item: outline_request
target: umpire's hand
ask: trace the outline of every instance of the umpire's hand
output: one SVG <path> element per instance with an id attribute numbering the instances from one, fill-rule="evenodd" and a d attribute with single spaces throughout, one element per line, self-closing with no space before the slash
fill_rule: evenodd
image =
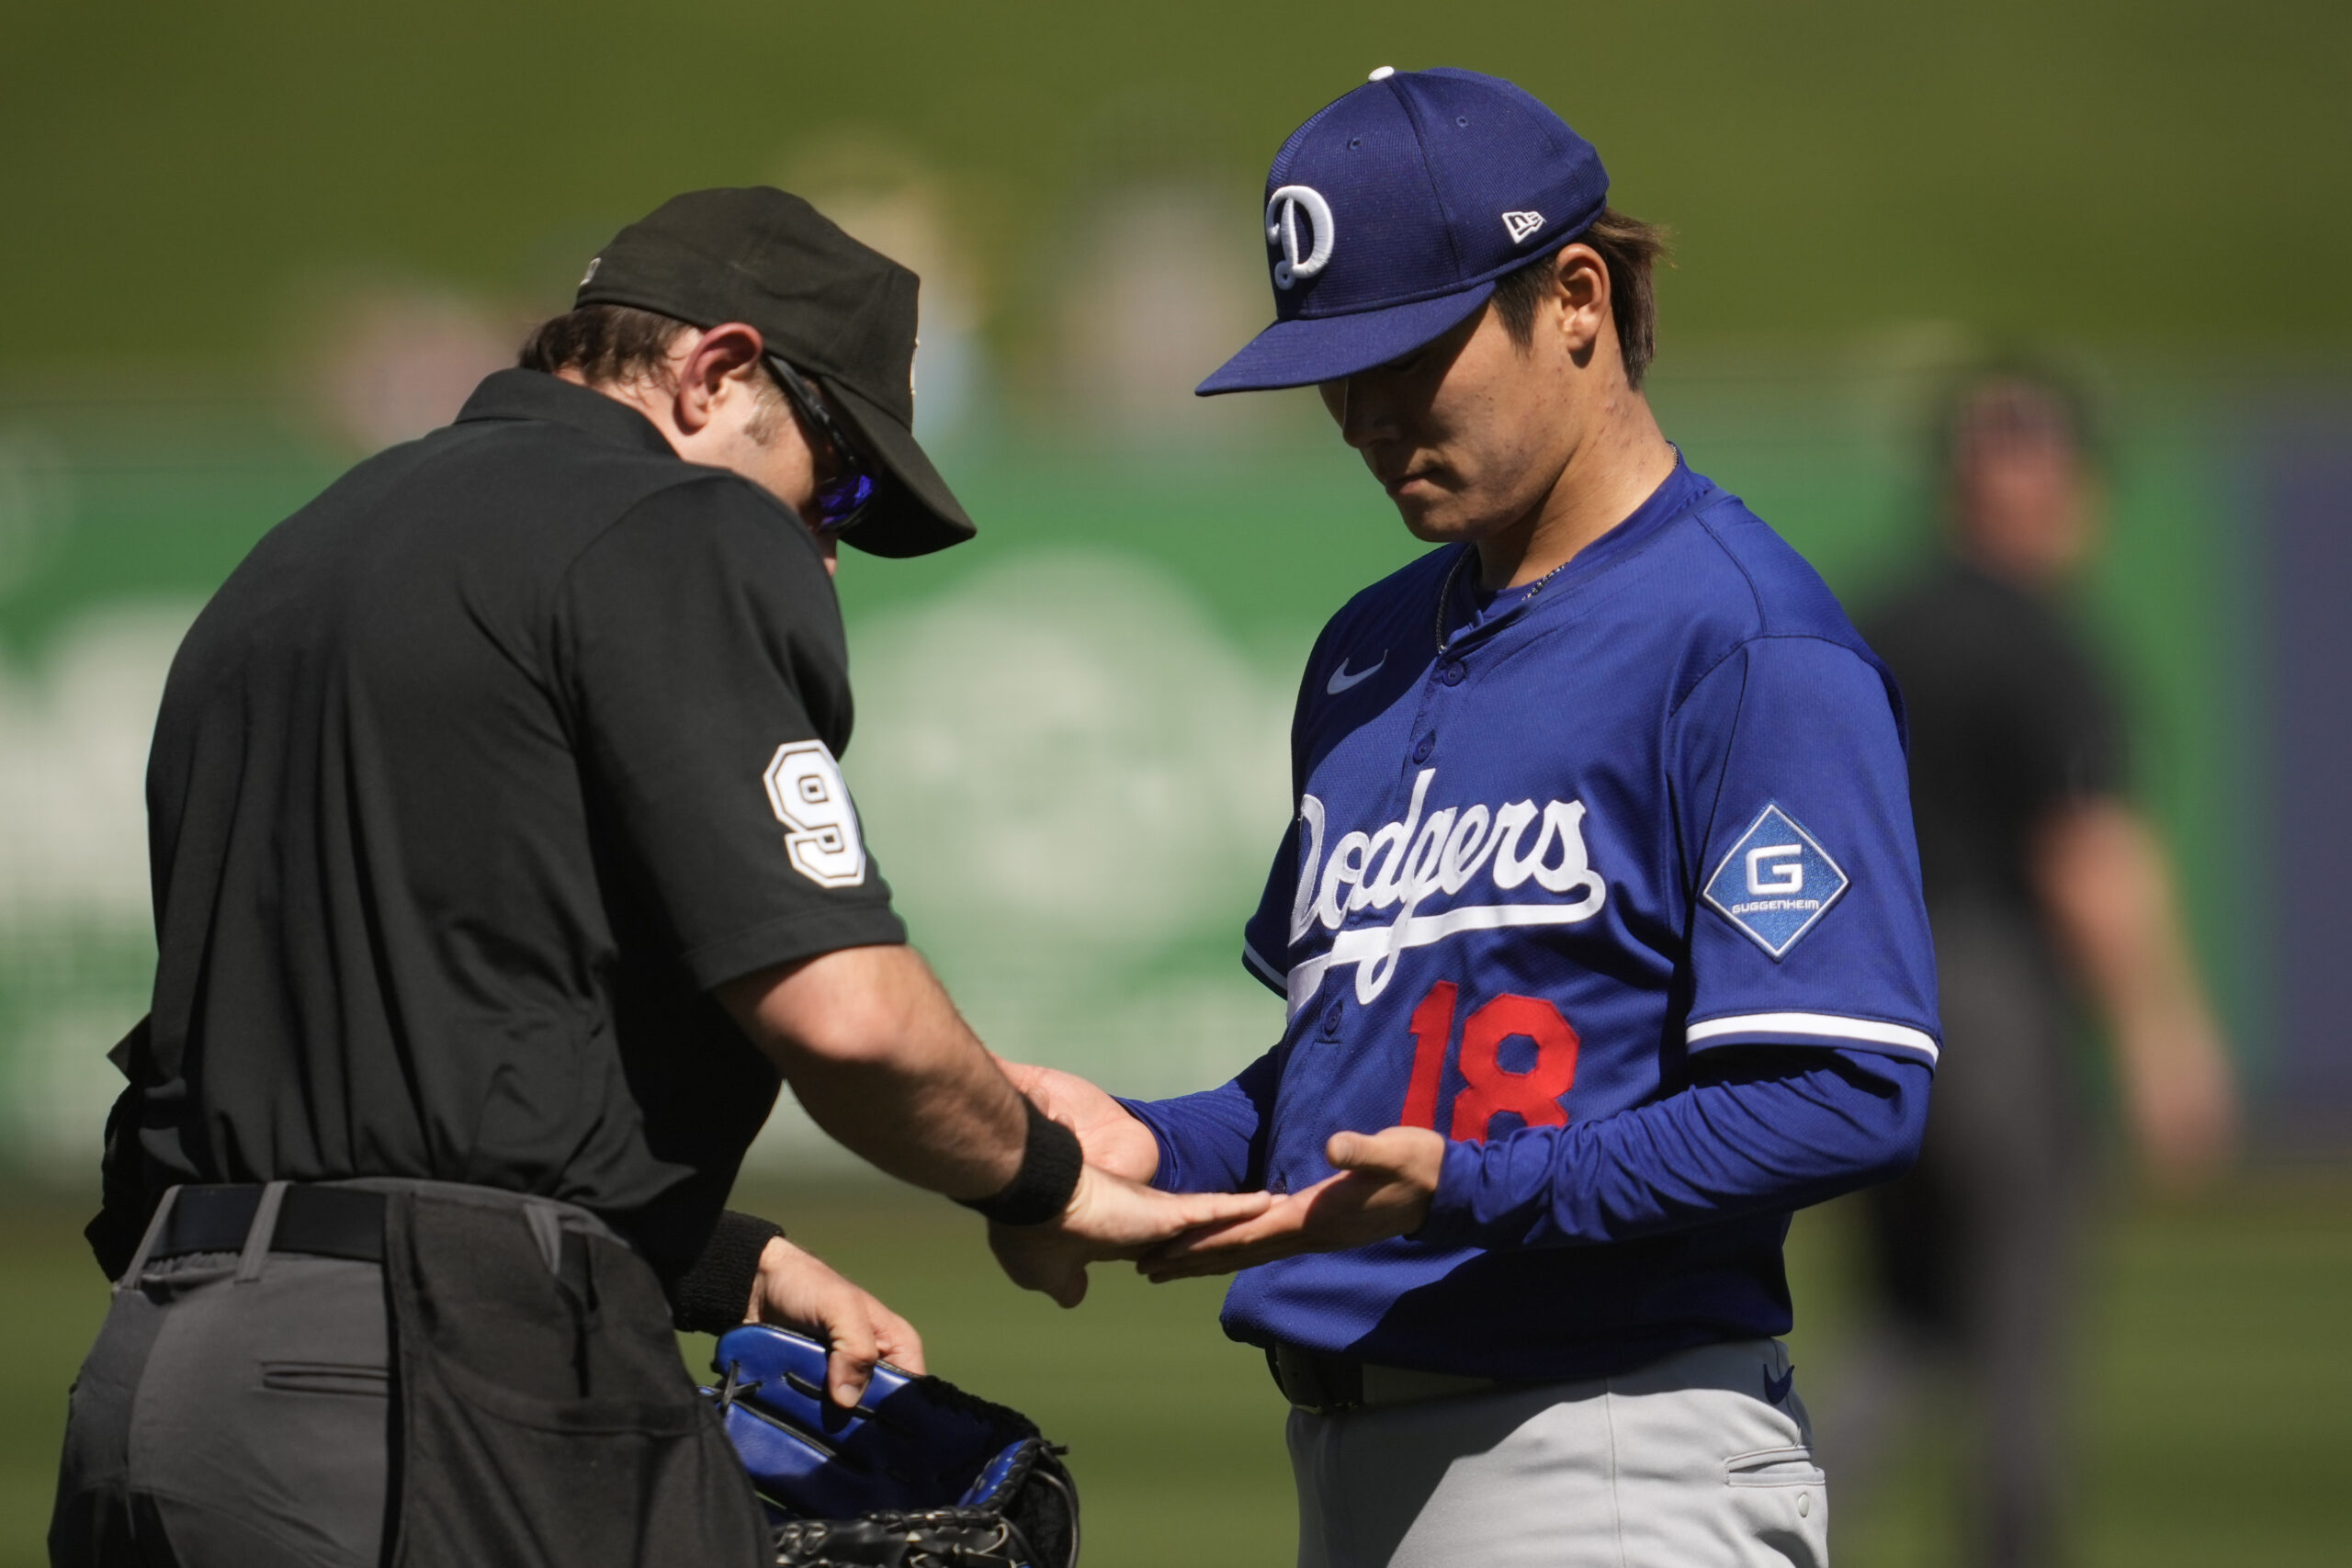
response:
<path id="1" fill-rule="evenodd" d="M 1047 1115 L 1069 1127 L 1079 1136 L 1087 1163 L 1130 1180 L 1149 1183 L 1157 1171 L 1160 1156 L 1154 1133 L 1115 1099 L 1091 1081 L 1064 1070 L 1010 1061 L 997 1055 L 995 1060 L 1010 1080 Z"/>
<path id="2" fill-rule="evenodd" d="M 904 1319 L 818 1258 L 778 1235 L 765 1244 L 745 1321 L 787 1327 L 825 1341 L 830 1347 L 827 1373 L 830 1397 L 844 1409 L 856 1406 L 878 1359 L 916 1375 L 926 1371 L 921 1337 Z"/>
<path id="3" fill-rule="evenodd" d="M 1086 1166 L 1063 1213 L 1057 1221 L 1032 1226 L 989 1225 L 990 1247 L 1007 1275 L 1023 1287 L 1045 1292 L 1065 1308 L 1078 1305 L 1087 1292 L 1087 1266 L 1097 1259 L 1138 1258 L 1148 1248 L 1191 1230 L 1244 1222 L 1266 1211 L 1272 1199 L 1267 1192 L 1167 1194 L 1091 1165 Z"/>

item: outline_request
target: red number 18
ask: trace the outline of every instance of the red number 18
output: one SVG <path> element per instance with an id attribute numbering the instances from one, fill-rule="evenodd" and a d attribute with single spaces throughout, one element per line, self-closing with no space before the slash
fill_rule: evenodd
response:
<path id="1" fill-rule="evenodd" d="M 1551 1001 L 1513 993 L 1497 997 L 1473 1011 L 1464 1026 L 1458 1065 L 1464 1085 L 1455 1097 L 1444 1129 L 1439 1126 L 1438 1114 L 1442 1072 L 1453 1033 L 1459 988 L 1449 981 L 1432 986 L 1408 1021 L 1416 1046 L 1412 1074 L 1400 1122 L 1438 1131 L 1457 1141 L 1484 1141 L 1498 1113 L 1514 1112 L 1525 1126 L 1563 1125 L 1570 1119 L 1559 1100 L 1573 1088 L 1580 1038 Z M 1513 1037 L 1525 1037 L 1534 1045 L 1535 1060 L 1526 1071 L 1512 1071 L 1500 1066 L 1500 1046 Z"/>

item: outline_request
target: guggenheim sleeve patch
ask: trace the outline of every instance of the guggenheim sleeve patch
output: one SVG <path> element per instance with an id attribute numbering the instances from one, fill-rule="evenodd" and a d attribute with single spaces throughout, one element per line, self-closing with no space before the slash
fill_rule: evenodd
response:
<path id="1" fill-rule="evenodd" d="M 1775 804 L 1769 804 L 1714 871 L 1702 891 L 1705 901 L 1778 963 L 1822 918 L 1849 886 L 1849 879 L 1810 834 Z"/>

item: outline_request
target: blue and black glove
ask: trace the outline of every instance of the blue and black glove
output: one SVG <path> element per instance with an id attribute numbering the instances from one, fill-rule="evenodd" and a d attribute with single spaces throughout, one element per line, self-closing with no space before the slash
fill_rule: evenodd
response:
<path id="1" fill-rule="evenodd" d="M 1019 1412 L 975 1397 L 941 1380 L 878 1364 L 857 1409 L 832 1405 L 825 1392 L 827 1347 L 804 1336 L 763 1325 L 744 1325 L 720 1337 L 712 1365 L 720 1385 L 708 1391 L 776 1529 L 776 1562 L 783 1568 L 1075 1568 L 1080 1545 L 1076 1489 L 1057 1449 Z"/>

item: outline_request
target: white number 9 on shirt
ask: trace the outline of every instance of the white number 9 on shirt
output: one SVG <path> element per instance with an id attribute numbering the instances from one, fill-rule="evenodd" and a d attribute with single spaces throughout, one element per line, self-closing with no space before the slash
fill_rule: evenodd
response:
<path id="1" fill-rule="evenodd" d="M 786 843 L 794 868 L 820 886 L 831 888 L 855 886 L 864 882 L 865 856 L 854 807 L 835 759 L 822 742 L 813 739 L 780 746 L 763 774 L 763 783 L 775 817 L 786 828 Z"/>

